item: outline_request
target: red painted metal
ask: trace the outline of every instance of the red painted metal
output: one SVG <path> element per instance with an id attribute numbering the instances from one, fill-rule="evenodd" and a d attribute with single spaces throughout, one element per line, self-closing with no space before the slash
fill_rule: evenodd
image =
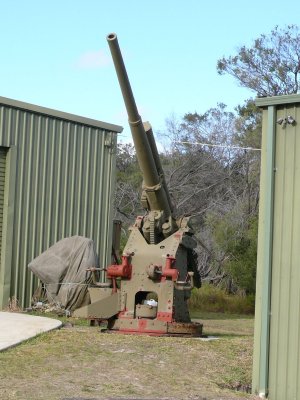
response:
<path id="1" fill-rule="evenodd" d="M 147 334 L 155 336 L 160 336 L 164 334 L 166 334 L 167 330 L 163 330 L 153 329 L 152 325 L 149 328 L 148 324 L 152 322 L 152 320 L 141 318 L 138 320 L 138 324 L 137 328 L 131 328 L 133 329 L 127 328 L 123 328 L 119 329 L 119 333 L 135 334 L 139 335 L 143 334 Z"/>
<path id="2" fill-rule="evenodd" d="M 149 321 L 146 319 L 140 319 L 137 327 L 133 328 L 128 327 L 124 328 L 121 328 L 117 330 L 110 330 L 107 332 L 113 333 L 117 333 L 135 335 L 139 335 L 160 336 L 174 336 L 179 337 L 177 336 L 190 337 L 198 337 L 202 335 L 202 324 L 196 323 L 187 323 L 167 322 L 165 329 L 153 329 L 153 326 L 148 326 Z"/>
<path id="3" fill-rule="evenodd" d="M 107 277 L 110 278 L 117 278 L 117 277 L 130 279 L 131 277 L 132 270 L 132 266 L 129 261 L 129 256 L 123 255 L 122 258 L 122 264 L 120 265 L 117 264 L 111 265 L 107 268 Z"/>
<path id="4" fill-rule="evenodd" d="M 166 262 L 164 270 L 162 272 L 162 277 L 169 278 L 173 279 L 172 280 L 172 281 L 176 281 L 178 279 L 178 275 L 179 273 L 175 266 L 175 262 L 176 260 L 175 258 L 171 256 L 167 256 L 166 258 Z"/>
<path id="5" fill-rule="evenodd" d="M 159 312 L 157 313 L 157 317 L 156 319 L 161 321 L 168 322 L 172 322 L 173 318 L 173 314 L 172 312 L 168 313 L 170 312 Z"/>
<path id="6" fill-rule="evenodd" d="M 144 334 L 151 336 L 166 336 L 167 332 L 165 331 L 160 331 L 156 330 L 150 331 L 152 330 L 143 331 L 139 331 L 127 329 L 121 330 L 121 329 L 117 331 L 112 331 L 109 333 L 119 333 L 127 335 L 146 335 Z"/>
<path id="7" fill-rule="evenodd" d="M 144 319 L 139 319 L 138 322 L 138 330 L 141 331 L 145 331 L 145 330 L 147 327 L 147 323 L 148 321 Z"/>

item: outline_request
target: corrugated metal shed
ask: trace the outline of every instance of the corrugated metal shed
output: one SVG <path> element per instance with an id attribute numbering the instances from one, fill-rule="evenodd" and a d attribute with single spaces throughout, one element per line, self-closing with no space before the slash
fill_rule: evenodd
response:
<path id="1" fill-rule="evenodd" d="M 5 98 L 0 97 L 0 217 L 1 253 L 0 276 L 0 308 L 6 305 L 9 297 L 15 296 L 22 306 L 27 306 L 36 286 L 36 279 L 27 269 L 27 263 L 62 238 L 77 235 L 88 237 L 95 241 L 101 265 L 106 265 L 110 261 L 112 226 L 112 211 L 117 133 L 122 131 L 122 127 Z"/>
<path id="2" fill-rule="evenodd" d="M 267 396 L 271 400 L 294 399 L 300 399 L 300 245 L 300 95 L 290 95 L 258 99 L 256 105 L 263 107 L 263 127 L 260 212 L 259 220 L 258 260 L 255 329 L 253 380 L 253 391 L 263 396 Z"/>

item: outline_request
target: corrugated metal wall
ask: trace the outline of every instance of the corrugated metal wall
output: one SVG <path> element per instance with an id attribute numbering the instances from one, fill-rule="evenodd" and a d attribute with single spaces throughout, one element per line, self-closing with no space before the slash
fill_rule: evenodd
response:
<path id="1" fill-rule="evenodd" d="M 5 182 L 6 159 L 6 157 L 7 150 L 0 147 L 0 255 L 1 253 L 2 240 L 3 222 L 3 216 L 4 202 Z M 0 267 L 1 269 L 1 265 L 0 263 Z"/>
<path id="2" fill-rule="evenodd" d="M 110 258 L 113 191 L 113 184 L 116 142 L 116 132 L 72 121 L 0 104 L 0 145 L 15 150 L 15 165 L 10 165 L 11 182 L 14 186 L 13 199 L 8 200 L 13 211 L 8 222 L 8 230 L 12 225 L 11 280 L 10 296 L 16 296 L 23 306 L 28 304 L 36 285 L 35 278 L 27 269 L 27 263 L 60 239 L 74 235 L 80 235 L 92 238 L 95 242 L 100 260 L 100 265 L 106 265 Z"/>
<path id="3" fill-rule="evenodd" d="M 267 106 L 264 111 L 262 169 L 259 234 L 258 260 L 256 306 L 253 383 L 254 392 L 268 395 L 269 400 L 295 399 L 300 400 L 300 249 L 299 245 L 300 241 L 300 95 L 295 95 L 261 99 L 257 101 L 258 105 Z M 288 116 L 292 116 L 297 123 L 291 124 L 285 122 Z M 270 220 L 268 216 L 268 212 L 272 212 Z M 274 118 L 269 116 L 274 112 Z M 269 184 L 273 179 L 273 185 Z"/>
<path id="4" fill-rule="evenodd" d="M 300 309 L 300 216 L 300 128 L 296 125 L 288 125 L 284 128 L 277 124 L 276 135 L 274 202 L 273 241 L 271 295 L 270 343 L 269 374 L 269 395 L 271 399 L 300 399 Z M 300 113 L 299 108 L 292 105 L 277 110 L 277 119 L 284 118 L 291 114 L 300 124 Z"/>

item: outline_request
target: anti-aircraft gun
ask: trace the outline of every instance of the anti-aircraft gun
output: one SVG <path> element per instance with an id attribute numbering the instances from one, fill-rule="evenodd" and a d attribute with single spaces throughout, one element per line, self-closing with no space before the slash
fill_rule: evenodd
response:
<path id="1" fill-rule="evenodd" d="M 165 334 L 198 335 L 202 334 L 202 325 L 191 322 L 188 309 L 187 302 L 194 284 L 200 287 L 200 279 L 195 261 L 195 254 L 193 250 L 196 246 L 192 230 L 189 225 L 189 218 L 185 216 L 175 221 L 173 208 L 154 138 L 151 126 L 148 122 L 143 123 L 137 109 L 117 39 L 116 34 L 112 33 L 107 38 L 127 111 L 131 131 L 138 161 L 143 177 L 141 203 L 146 212 L 145 216 L 138 216 L 133 226 L 122 256 L 122 263 L 108 266 L 106 270 L 107 283 L 94 283 L 94 286 L 89 288 L 91 303 L 75 311 L 74 316 L 79 316 L 99 321 L 108 320 L 108 329 L 128 333 L 146 333 L 156 335 L 161 335 Z"/>

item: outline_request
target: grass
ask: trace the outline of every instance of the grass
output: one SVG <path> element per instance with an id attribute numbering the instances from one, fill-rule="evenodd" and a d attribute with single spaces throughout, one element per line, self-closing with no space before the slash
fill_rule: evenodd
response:
<path id="1" fill-rule="evenodd" d="M 251 399 L 250 395 L 246 393 L 251 383 L 253 328 L 253 318 L 242 318 L 232 315 L 226 319 L 224 315 L 198 312 L 193 314 L 203 322 L 205 334 L 219 336 L 219 340 L 206 342 L 191 338 L 132 336 L 100 333 L 99 328 L 86 326 L 79 320 L 74 320 L 75 326 L 58 330 L 42 335 L 0 354 L 0 386 L 1 398 L 21 400 L 33 399 L 37 400 L 41 399 L 50 400 L 70 398 L 93 399 L 123 398 L 138 399 L 227 399 Z"/>
<path id="2" fill-rule="evenodd" d="M 88 321 L 68 317 L 59 317 L 55 314 L 34 312 L 33 315 L 40 315 L 60 319 L 65 324 L 65 328 L 41 335 L 18 346 L 0 354 L 0 388 L 1 398 L 8 400 L 103 399 L 195 399 L 199 400 L 222 399 L 253 399 L 249 393 L 251 385 L 253 334 L 253 297 L 229 296 L 222 290 L 205 284 L 200 290 L 194 290 L 190 300 L 191 316 L 193 320 L 200 320 L 204 326 L 204 335 L 217 336 L 218 340 L 206 342 L 193 338 L 133 336 L 100 333 L 99 327 L 90 327 Z"/>
<path id="3" fill-rule="evenodd" d="M 232 318 L 225 319 L 224 315 L 216 314 L 214 317 L 213 313 L 209 313 L 207 319 L 203 313 L 196 314 L 192 314 L 192 319 L 197 321 L 199 320 L 203 322 L 203 334 L 221 337 L 239 337 L 244 336 L 253 337 L 254 329 L 253 317 L 245 316 L 229 316 Z"/>
<path id="4" fill-rule="evenodd" d="M 86 326 L 86 327 L 90 326 L 90 321 L 85 319 L 69 317 L 53 312 L 33 311 L 29 311 L 31 312 L 27 312 L 27 314 L 35 316 L 40 316 L 59 320 L 64 324 L 78 326 Z"/>

